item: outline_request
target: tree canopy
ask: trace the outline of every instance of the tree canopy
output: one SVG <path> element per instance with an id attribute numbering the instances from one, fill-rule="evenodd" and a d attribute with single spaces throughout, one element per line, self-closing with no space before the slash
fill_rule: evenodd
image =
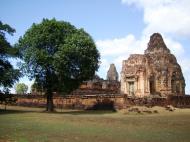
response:
<path id="1" fill-rule="evenodd" d="M 62 21 L 43 19 L 41 23 L 37 24 L 33 24 L 30 29 L 27 30 L 23 37 L 20 38 L 18 44 L 15 45 L 19 50 L 20 56 L 25 62 L 23 65 L 23 69 L 28 73 L 29 77 L 34 78 L 38 86 L 42 86 L 47 96 L 47 111 L 52 111 L 53 109 L 52 93 L 53 91 L 68 93 L 75 89 L 79 86 L 82 81 L 87 80 L 92 78 L 99 66 L 98 64 L 100 56 L 98 51 L 91 36 L 82 29 L 78 29 L 69 23 Z"/>
<path id="2" fill-rule="evenodd" d="M 22 83 L 18 83 L 17 85 L 16 83 L 16 93 L 19 94 L 26 94 L 28 89 L 28 86 L 26 84 Z"/>
<path id="3" fill-rule="evenodd" d="M 16 80 L 17 81 L 19 79 L 20 75 L 20 73 L 18 69 L 14 69 L 12 65 L 11 64 L 8 59 L 11 57 L 16 57 L 17 55 L 17 49 L 12 47 L 8 41 L 6 39 L 6 34 L 8 34 L 13 35 L 13 34 L 15 31 L 15 29 L 14 29 L 7 24 L 3 24 L 0 20 L 0 87 L 4 88 L 3 89 L 3 90 L 7 90 L 7 88 L 12 87 Z M 1 89 L 0 91 L 2 91 Z"/>

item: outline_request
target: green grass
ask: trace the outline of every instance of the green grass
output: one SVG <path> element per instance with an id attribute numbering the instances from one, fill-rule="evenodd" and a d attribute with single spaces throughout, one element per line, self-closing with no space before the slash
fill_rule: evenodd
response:
<path id="1" fill-rule="evenodd" d="M 190 109 L 178 109 L 173 112 L 168 112 L 161 108 L 155 108 L 160 112 L 157 114 L 126 114 L 125 111 L 114 112 L 110 111 L 82 111 L 64 110 L 62 113 L 59 109 L 57 113 L 49 113 L 43 112 L 43 109 L 35 108 L 13 107 L 8 107 L 8 111 L 0 110 L 0 142 L 68 142 L 134 142 L 190 142 Z"/>

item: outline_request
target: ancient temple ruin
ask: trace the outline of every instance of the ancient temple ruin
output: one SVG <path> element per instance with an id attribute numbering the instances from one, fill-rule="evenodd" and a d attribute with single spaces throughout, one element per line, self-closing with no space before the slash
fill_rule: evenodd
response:
<path id="1" fill-rule="evenodd" d="M 149 96 L 160 96 L 164 97 L 170 95 L 185 95 L 185 82 L 181 69 L 180 65 L 178 64 L 176 59 L 174 55 L 170 53 L 170 51 L 165 44 L 162 37 L 159 33 L 154 33 L 150 38 L 150 40 L 148 44 L 148 48 L 145 50 L 144 54 L 134 54 L 130 55 L 130 57 L 122 62 L 121 81 L 121 93 L 130 96 L 142 97 Z"/>

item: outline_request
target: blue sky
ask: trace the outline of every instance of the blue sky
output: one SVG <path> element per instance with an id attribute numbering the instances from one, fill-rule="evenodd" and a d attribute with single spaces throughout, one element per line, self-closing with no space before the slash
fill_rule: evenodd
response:
<path id="1" fill-rule="evenodd" d="M 12 37 L 8 36 L 7 39 L 12 44 L 16 43 L 19 37 L 23 35 L 25 32 L 32 24 L 41 22 L 42 18 L 55 18 L 58 20 L 62 20 L 67 21 L 79 28 L 84 28 L 93 38 L 101 54 L 101 61 L 102 63 L 98 72 L 99 75 L 104 78 L 106 77 L 106 73 L 110 63 L 115 63 L 119 73 L 121 70 L 121 64 L 122 60 L 127 59 L 131 53 L 143 53 L 146 48 L 151 34 L 155 32 L 160 32 L 163 36 L 167 46 L 176 57 L 182 68 L 186 81 L 186 92 L 190 94 L 190 58 L 188 54 L 190 51 L 188 45 L 190 45 L 190 19 L 189 15 L 190 3 L 188 0 L 183 0 L 179 1 L 175 0 L 154 0 L 156 1 L 148 0 L 1 0 L 0 5 L 0 19 L 1 21 L 10 25 L 16 29 L 16 33 Z M 25 77 L 20 80 L 20 82 L 24 82 L 29 85 L 32 83 Z"/>

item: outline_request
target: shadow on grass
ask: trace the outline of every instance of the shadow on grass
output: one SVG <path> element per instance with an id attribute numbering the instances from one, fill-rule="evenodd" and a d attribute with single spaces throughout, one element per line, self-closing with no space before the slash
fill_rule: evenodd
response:
<path id="1" fill-rule="evenodd" d="M 22 113 L 28 113 L 32 112 L 39 113 L 48 113 L 61 114 L 78 115 L 93 115 L 110 114 L 115 113 L 116 111 L 114 107 L 114 102 L 109 100 L 110 99 L 105 99 L 101 101 L 97 101 L 93 106 L 89 107 L 86 109 L 79 110 L 71 109 L 73 110 L 69 109 L 59 109 L 58 111 L 50 112 L 45 111 L 45 107 L 43 112 L 43 110 L 35 110 L 34 107 L 30 108 L 26 107 L 27 108 L 22 107 L 22 109 L 20 108 L 19 110 L 19 107 L 15 108 L 11 108 L 6 110 L 0 109 L 0 116 L 1 114 L 5 114 Z"/>
<path id="2" fill-rule="evenodd" d="M 28 110 L 27 111 L 28 107 L 26 110 L 17 110 L 11 109 L 3 110 L 5 109 L 0 109 L 0 115 L 13 114 L 17 114 L 30 113 L 34 112 L 35 113 L 39 113 L 54 114 L 61 114 L 65 115 L 63 114 L 74 115 L 99 115 L 108 114 L 112 114 L 116 112 L 115 110 L 75 110 L 65 109 L 57 111 L 49 112 L 48 112 L 44 110 L 44 111 Z"/>
<path id="3" fill-rule="evenodd" d="M 96 114 L 100 115 L 107 114 L 112 114 L 117 112 L 114 110 L 68 110 L 68 111 L 64 109 L 62 112 L 52 112 L 50 113 L 57 114 L 62 114 L 77 115 L 98 115 Z M 48 113 L 47 111 L 46 113 Z"/>
<path id="4" fill-rule="evenodd" d="M 9 110 L 11 109 L 6 110 L 4 109 L 0 109 L 0 115 L 5 114 L 13 114 L 24 113 L 37 112 L 39 111 L 35 111 L 23 110 L 11 110 L 13 109 Z"/>
<path id="5" fill-rule="evenodd" d="M 60 114 L 64 114 L 79 115 L 86 115 L 93 114 L 91 115 L 98 114 L 98 115 L 105 114 L 111 114 L 116 112 L 115 108 L 114 107 L 114 102 L 107 99 L 102 100 L 104 101 L 99 101 L 92 106 L 87 108 L 88 109 L 80 110 L 68 111 L 64 111 L 60 110 L 63 112 L 55 112 L 55 113 Z"/>

